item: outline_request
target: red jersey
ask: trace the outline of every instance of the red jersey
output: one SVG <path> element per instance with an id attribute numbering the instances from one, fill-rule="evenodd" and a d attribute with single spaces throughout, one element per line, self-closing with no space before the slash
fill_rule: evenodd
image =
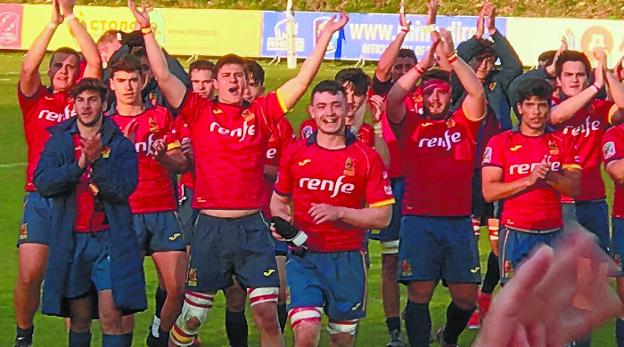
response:
<path id="1" fill-rule="evenodd" d="M 74 224 L 74 231 L 82 233 L 97 232 L 109 229 L 108 222 L 101 202 L 97 201 L 97 196 L 98 190 L 96 186 L 92 184 L 90 178 L 92 167 L 88 164 L 79 179 L 76 189 L 76 204 Z M 81 155 L 81 140 L 78 133 L 74 133 L 73 136 L 75 160 L 78 160 Z"/>
<path id="2" fill-rule="evenodd" d="M 177 139 L 180 144 L 186 141 L 190 141 L 190 132 L 188 128 L 188 124 L 183 121 L 182 117 L 178 117 L 174 122 L 174 131 Z M 194 172 L 192 168 L 190 168 L 182 173 L 179 181 L 179 185 L 186 187 L 192 190 L 194 189 Z M 179 195 L 182 196 L 182 194 Z"/>
<path id="3" fill-rule="evenodd" d="M 46 129 L 58 124 L 68 119 L 74 115 L 73 107 L 68 104 L 68 95 L 65 93 L 53 93 L 48 89 L 41 85 L 32 97 L 27 97 L 20 91 L 18 85 L 18 99 L 20 108 L 22 113 L 25 135 L 28 151 L 28 162 L 26 172 L 26 191 L 32 192 L 36 191 L 33 181 L 34 172 L 37 166 L 41 154 L 50 135 Z"/>
<path id="4" fill-rule="evenodd" d="M 550 165 L 551 171 L 560 173 L 563 169 L 570 168 L 582 169 L 570 143 L 565 143 L 565 137 L 558 133 L 548 132 L 541 136 L 535 137 L 525 136 L 517 130 L 509 130 L 493 137 L 489 142 L 484 152 L 483 167 L 491 166 L 500 167 L 503 171 L 502 181 L 506 183 L 515 181 L 529 176 L 535 165 L 539 164 L 545 158 Z M 533 187 L 514 196 L 504 200 L 501 219 L 502 224 L 508 227 L 523 230 L 551 230 L 561 228 L 563 224 L 561 202 L 561 194 L 546 182 L 540 181 Z"/>
<path id="5" fill-rule="evenodd" d="M 571 141 L 582 163 L 583 170 L 581 178 L 581 193 L 575 200 L 582 201 L 604 199 L 606 194 L 601 169 L 602 158 L 600 152 L 602 139 L 604 132 L 610 127 L 610 118 L 617 109 L 613 102 L 599 99 L 595 99 L 589 104 L 580 110 L 570 119 L 563 124 L 555 126 L 556 129 L 562 132 L 567 141 Z M 573 202 L 574 199 L 564 196 L 562 201 L 567 202 Z"/>
<path id="6" fill-rule="evenodd" d="M 602 142 L 603 142 L 602 149 L 604 161 L 607 166 L 612 162 L 619 160 L 624 158 L 624 125 L 620 125 L 607 130 L 604 135 Z M 614 195 L 612 209 L 612 216 L 618 218 L 624 218 L 624 184 L 614 183 Z"/>
<path id="7" fill-rule="evenodd" d="M 286 118 L 282 118 L 278 120 L 269 140 L 268 147 L 266 151 L 266 165 L 269 166 L 279 167 L 279 163 L 283 152 L 289 144 L 291 144 L 295 140 L 294 130 Z M 262 211 L 265 216 L 271 216 L 270 209 L 270 202 L 274 187 L 274 181 L 265 176 L 263 182 L 263 190 L 262 194 L 263 198 L 263 207 Z"/>
<path id="8" fill-rule="evenodd" d="M 151 146 L 156 140 L 164 139 L 168 150 L 180 147 L 175 134 L 171 134 L 173 129 L 173 118 L 166 108 L 159 106 L 151 106 L 140 114 L 133 116 L 124 116 L 116 114 L 110 118 L 123 130 L 131 121 L 136 120 L 137 124 L 136 135 L 134 143 L 138 158 L 138 184 L 135 191 L 129 198 L 129 202 L 132 213 L 150 213 L 168 211 L 175 211 L 177 207 L 172 179 L 170 174 L 165 167 L 152 157 Z"/>
<path id="9" fill-rule="evenodd" d="M 405 161 L 405 189 L 403 207 L 403 214 L 410 215 L 433 216 L 468 216 L 471 212 L 473 164 L 476 145 L 476 138 L 480 123 L 467 119 L 462 109 L 458 109 L 450 118 L 441 120 L 430 120 L 409 110 L 403 122 L 401 137 L 404 145 L 403 154 L 410 159 Z"/>
<path id="10" fill-rule="evenodd" d="M 252 104 L 242 106 L 219 103 L 209 99 L 204 99 L 195 93 L 189 92 L 180 108 L 180 116 L 189 126 L 191 142 L 194 155 L 195 187 L 193 209 L 259 209 L 263 206 L 262 193 L 262 184 L 265 161 L 265 154 L 272 130 L 277 120 L 283 116 L 287 110 L 282 104 L 276 92 L 257 98 Z"/>
<path id="11" fill-rule="evenodd" d="M 287 149 L 282 158 L 275 190 L 278 194 L 292 197 L 294 225 L 308 234 L 307 246 L 309 250 L 317 252 L 332 252 L 362 250 L 365 230 L 340 222 L 328 222 L 317 225 L 308 212 L 313 203 L 324 203 L 351 208 L 378 207 L 394 204 L 392 192 L 382 160 L 374 150 L 355 139 L 352 135 L 348 135 L 346 148 L 336 150 L 328 150 L 317 145 L 315 136 L 299 141 Z"/>
<path id="12" fill-rule="evenodd" d="M 370 147 L 374 149 L 375 143 L 375 138 L 374 127 L 368 124 L 364 123 L 359 129 L 356 135 L 357 139 L 363 142 Z M 310 118 L 301 123 L 300 130 L 300 139 L 308 139 L 317 129 L 316 121 Z"/>

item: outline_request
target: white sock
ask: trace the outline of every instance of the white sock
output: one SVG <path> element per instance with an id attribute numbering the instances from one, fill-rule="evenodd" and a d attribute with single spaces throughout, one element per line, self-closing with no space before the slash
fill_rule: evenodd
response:
<path id="1" fill-rule="evenodd" d="M 154 316 L 151 328 L 152 335 L 157 338 L 159 338 L 159 332 L 160 322 L 160 318 Z"/>

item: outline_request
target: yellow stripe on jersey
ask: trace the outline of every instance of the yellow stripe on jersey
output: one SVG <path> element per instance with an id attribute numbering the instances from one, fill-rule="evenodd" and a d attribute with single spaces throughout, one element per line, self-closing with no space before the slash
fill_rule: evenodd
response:
<path id="1" fill-rule="evenodd" d="M 370 209 L 371 208 L 375 208 L 382 207 L 396 203 L 395 199 L 393 198 L 392 198 L 378 202 L 372 203 L 374 204 L 369 204 Z"/>
<path id="2" fill-rule="evenodd" d="M 279 104 L 281 108 L 284 113 L 287 113 L 289 110 L 283 102 L 283 99 L 281 95 L 280 96 L 280 91 L 279 89 L 275 91 L 276 97 Z"/>
<path id="3" fill-rule="evenodd" d="M 565 164 L 561 167 L 563 167 L 563 169 L 571 169 L 580 170 L 583 168 L 578 164 Z"/>
<path id="4" fill-rule="evenodd" d="M 609 124 L 613 124 L 612 122 L 612 118 L 615 113 L 619 110 L 618 106 L 615 104 L 609 109 L 608 116 L 608 120 Z"/>
<path id="5" fill-rule="evenodd" d="M 176 141 L 167 145 L 167 151 L 168 151 L 182 147 L 179 141 Z"/>

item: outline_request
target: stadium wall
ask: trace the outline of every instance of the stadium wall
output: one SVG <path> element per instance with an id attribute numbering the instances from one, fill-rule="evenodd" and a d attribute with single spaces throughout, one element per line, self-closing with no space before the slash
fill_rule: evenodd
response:
<path id="1" fill-rule="evenodd" d="M 218 56 L 231 52 L 250 57 L 285 57 L 287 48 L 286 17 L 285 12 L 162 8 L 152 10 L 151 16 L 158 40 L 171 54 Z M 624 54 L 624 27 L 620 21 L 555 18 L 528 18 L 498 17 L 496 26 L 510 41 L 526 66 L 534 65 L 539 54 L 546 50 L 558 48 L 562 36 L 567 36 L 571 49 L 583 50 L 587 53 L 603 46 L 609 53 L 611 66 Z M 361 60 L 377 60 L 400 28 L 395 14 L 369 14 L 353 13 L 346 28 L 334 36 L 326 55 L 326 59 Z M 0 50 L 27 50 L 50 17 L 50 5 L 12 4 L 0 4 Z M 134 29 L 135 23 L 128 9 L 124 7 L 81 6 L 77 8 L 76 15 L 85 25 L 90 33 L 96 38 L 106 31 L 113 29 L 128 31 Z M 316 34 L 333 14 L 321 12 L 296 12 L 296 49 L 298 57 L 305 58 L 313 50 Z M 456 44 L 467 39 L 476 32 L 476 16 L 438 16 L 437 25 L 452 31 Z M 408 19 L 412 21 L 412 29 L 405 41 L 405 46 L 413 48 L 418 56 L 422 55 L 429 44 L 429 28 L 425 24 L 425 15 L 409 15 Z M 51 42 L 50 49 L 65 46 L 78 47 L 68 30 L 60 29 Z"/>

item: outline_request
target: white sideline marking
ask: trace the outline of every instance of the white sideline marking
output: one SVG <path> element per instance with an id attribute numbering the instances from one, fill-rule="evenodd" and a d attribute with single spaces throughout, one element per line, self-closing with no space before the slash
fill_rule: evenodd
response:
<path id="1" fill-rule="evenodd" d="M 19 163 L 14 163 L 0 164 L 0 168 L 11 168 L 23 166 L 25 166 L 28 164 L 25 162 L 17 162 Z"/>

